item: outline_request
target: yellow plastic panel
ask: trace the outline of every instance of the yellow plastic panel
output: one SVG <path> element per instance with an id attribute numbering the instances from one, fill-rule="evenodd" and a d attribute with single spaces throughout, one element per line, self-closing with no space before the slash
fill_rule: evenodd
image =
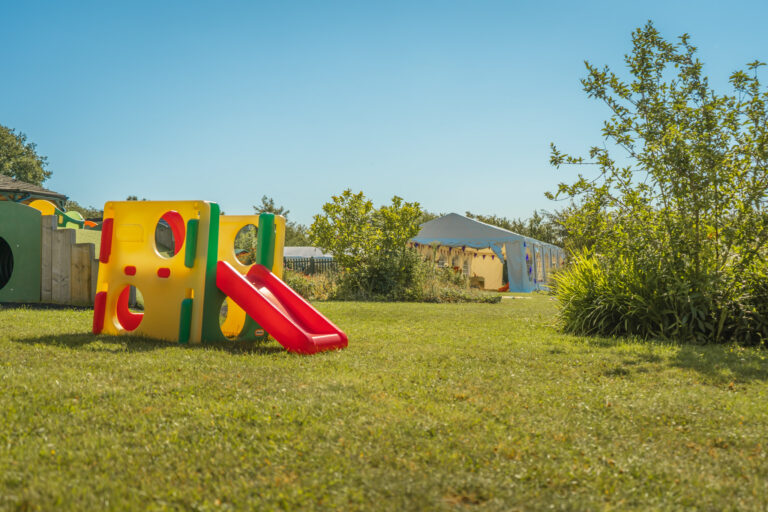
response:
<path id="1" fill-rule="evenodd" d="M 286 220 L 284 216 L 279 215 L 275 215 L 275 236 L 274 255 L 272 271 L 279 279 L 283 280 L 284 262 L 284 248 L 286 225 Z"/>
<path id="2" fill-rule="evenodd" d="M 39 199 L 27 203 L 27 205 L 40 211 L 42 215 L 48 216 L 51 215 L 56 215 L 56 206 L 52 203 L 48 201 Z"/>
<path id="3" fill-rule="evenodd" d="M 228 261 L 240 274 L 246 274 L 252 265 L 243 265 L 236 256 L 234 247 L 236 236 L 242 228 L 250 224 L 258 228 L 259 220 L 259 215 L 246 215 L 244 216 L 220 216 L 219 223 L 218 261 Z M 227 316 L 221 327 L 222 333 L 229 338 L 237 337 L 241 332 L 245 324 L 246 314 L 240 307 L 227 297 Z"/>
<path id="4" fill-rule="evenodd" d="M 107 263 L 101 262 L 99 268 L 97 292 L 107 292 L 103 333 L 109 334 L 127 334 L 117 319 L 117 306 L 118 296 L 125 286 L 134 285 L 144 297 L 144 317 L 138 327 L 129 334 L 178 342 L 181 305 L 183 299 L 193 297 L 192 317 L 189 343 L 199 343 L 201 338 L 205 277 L 205 268 L 211 212 L 210 203 L 203 201 L 126 201 L 106 203 L 104 211 L 104 220 L 113 219 L 113 234 L 110 254 Z M 184 244 L 176 255 L 166 259 L 155 248 L 155 229 L 162 216 L 169 211 L 177 211 L 184 220 Z M 186 226 L 189 219 L 199 219 L 195 258 L 193 268 L 185 267 L 185 255 L 187 240 Z M 170 274 L 166 279 L 158 275 L 159 269 L 168 269 Z M 128 275 L 125 267 L 135 267 L 135 275 Z"/>

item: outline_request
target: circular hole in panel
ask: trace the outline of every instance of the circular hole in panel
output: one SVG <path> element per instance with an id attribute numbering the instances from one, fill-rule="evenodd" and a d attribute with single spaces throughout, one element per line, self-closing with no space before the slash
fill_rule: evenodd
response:
<path id="1" fill-rule="evenodd" d="M 140 291 L 132 285 L 128 285 L 123 288 L 119 294 L 116 309 L 117 320 L 121 327 L 127 331 L 133 331 L 139 326 L 143 318 L 144 304 L 144 298 Z"/>
<path id="2" fill-rule="evenodd" d="M 222 335 L 228 339 L 233 340 L 238 338 L 244 326 L 246 318 L 244 311 L 234 304 L 229 298 L 225 298 L 221 305 L 219 313 L 219 324 Z"/>
<path id="3" fill-rule="evenodd" d="M 168 211 L 161 217 L 156 226 L 155 233 L 155 242 L 157 253 L 166 258 L 172 257 L 179 253 L 184 243 L 185 231 L 184 221 L 181 215 L 176 211 Z"/>
<path id="4" fill-rule="evenodd" d="M 10 280 L 12 273 L 13 273 L 14 263 L 13 253 L 9 244 L 0 236 L 0 289 L 2 289 Z"/>
<path id="5" fill-rule="evenodd" d="M 258 228 L 252 224 L 248 224 L 241 228 L 236 235 L 234 243 L 234 250 L 235 256 L 240 263 L 244 265 L 252 265 L 255 261 L 257 236 L 258 232 Z"/>

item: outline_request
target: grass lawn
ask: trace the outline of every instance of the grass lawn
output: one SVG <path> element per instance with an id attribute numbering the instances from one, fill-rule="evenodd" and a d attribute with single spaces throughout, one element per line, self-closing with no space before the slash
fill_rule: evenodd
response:
<path id="1" fill-rule="evenodd" d="M 317 306 L 350 335 L 348 350 L 305 357 L 287 354 L 274 342 L 247 351 L 240 347 L 188 348 L 151 341 L 90 335 L 90 310 L 0 309 L 0 509 L 20 510 L 185 509 L 203 510 L 286 509 L 393 510 L 640 509 L 766 510 L 768 501 L 768 352 L 729 346 L 698 347 L 566 336 L 554 329 L 555 302 L 541 295 L 525 300 L 504 299 L 501 304 L 442 304 L 322 303 Z"/>

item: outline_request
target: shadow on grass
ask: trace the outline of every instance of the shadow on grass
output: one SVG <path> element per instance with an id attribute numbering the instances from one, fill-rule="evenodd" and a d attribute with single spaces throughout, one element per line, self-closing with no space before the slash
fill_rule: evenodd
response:
<path id="1" fill-rule="evenodd" d="M 590 346 L 598 348 L 612 348 L 631 343 L 647 346 L 648 352 L 644 354 L 634 354 L 636 361 L 627 360 L 623 363 L 628 366 L 638 363 L 647 363 L 666 364 L 677 368 L 693 370 L 718 383 L 728 383 L 732 381 L 746 382 L 755 380 L 760 381 L 768 381 L 768 350 L 750 347 L 745 348 L 734 344 L 695 345 L 654 339 L 627 338 L 583 337 L 579 340 Z M 673 348 L 674 354 L 670 357 L 663 357 L 654 351 L 658 348 Z"/>
<path id="2" fill-rule="evenodd" d="M 710 345 L 706 346 L 686 345 L 679 345 L 679 349 L 675 355 L 670 361 L 671 365 L 680 368 L 695 370 L 709 378 L 723 383 L 733 381 L 745 382 L 755 380 L 764 381 L 768 380 L 768 352 L 761 349 L 745 349 L 732 345 Z"/>
<path id="3" fill-rule="evenodd" d="M 285 352 L 284 348 L 275 343 L 231 342 L 185 345 L 147 338 L 124 336 L 111 336 L 95 335 L 91 333 L 48 335 L 14 339 L 12 341 L 25 344 L 39 344 L 63 347 L 87 351 L 120 352 L 146 352 L 176 348 L 180 347 L 189 350 L 217 350 L 235 354 L 272 354 Z"/>

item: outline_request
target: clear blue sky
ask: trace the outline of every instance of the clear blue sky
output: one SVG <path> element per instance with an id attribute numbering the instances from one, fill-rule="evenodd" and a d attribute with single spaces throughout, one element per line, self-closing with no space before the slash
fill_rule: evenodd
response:
<path id="1" fill-rule="evenodd" d="M 535 209 L 557 207 L 542 196 L 562 179 L 570 180 L 576 171 L 556 171 L 547 164 L 550 141 L 574 153 L 600 142 L 599 127 L 606 112 L 579 89 L 585 60 L 617 67 L 630 47 L 630 32 L 650 18 L 668 39 L 690 32 L 714 85 L 725 88 L 728 74 L 755 58 L 768 61 L 767 3 L 763 2 L 649 1 L 636 2 L 350 1 L 196 2 L 190 1 L 48 2 L 0 0 L 0 42 L 3 52 L 0 80 L 0 123 L 26 133 L 48 159 L 53 177 L 44 185 L 88 206 L 135 195 L 152 199 L 205 199 L 218 202 L 228 214 L 246 214 L 266 194 L 291 210 L 290 219 L 307 224 L 325 201 L 346 187 L 363 191 L 379 205 L 396 194 L 436 212 L 465 211 L 525 218 Z"/>

